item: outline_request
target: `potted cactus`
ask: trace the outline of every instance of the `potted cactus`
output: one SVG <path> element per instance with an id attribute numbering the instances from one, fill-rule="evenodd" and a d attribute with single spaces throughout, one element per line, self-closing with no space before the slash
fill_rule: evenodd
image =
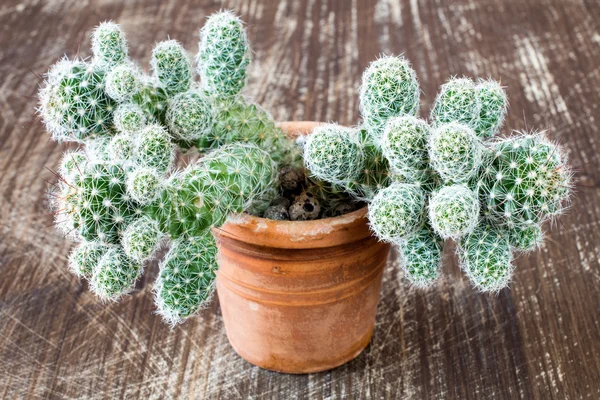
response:
<path id="1" fill-rule="evenodd" d="M 105 21 L 92 32 L 92 59 L 62 59 L 51 67 L 39 92 L 39 112 L 50 134 L 56 141 L 77 143 L 81 147 L 64 153 L 50 199 L 57 228 L 77 243 L 69 257 L 69 268 L 103 300 L 116 300 L 131 292 L 147 263 L 164 251 L 154 289 L 156 311 L 170 325 L 181 323 L 201 310 L 217 288 L 227 334 L 234 349 L 247 360 L 262 367 L 285 372 L 302 373 L 329 369 L 352 359 L 364 349 L 372 336 L 382 274 L 391 244 L 398 245 L 405 276 L 418 287 L 431 286 L 440 275 L 444 239 L 456 239 L 462 268 L 478 290 L 495 292 L 509 284 L 513 251 L 531 251 L 542 242 L 542 224 L 563 211 L 571 190 L 571 174 L 562 151 L 541 133 L 522 134 L 495 140 L 508 106 L 505 92 L 497 82 L 454 79 L 443 85 L 434 105 L 430 123 L 418 118 L 420 90 L 414 70 L 403 57 L 383 57 L 371 64 L 364 74 L 360 94 L 362 123 L 356 127 L 303 122 L 276 124 L 267 113 L 242 95 L 251 56 L 244 25 L 233 13 L 225 11 L 212 15 L 201 30 L 194 78 L 192 59 L 176 40 L 161 41 L 153 48 L 150 75 L 129 58 L 125 34 L 117 24 Z"/>

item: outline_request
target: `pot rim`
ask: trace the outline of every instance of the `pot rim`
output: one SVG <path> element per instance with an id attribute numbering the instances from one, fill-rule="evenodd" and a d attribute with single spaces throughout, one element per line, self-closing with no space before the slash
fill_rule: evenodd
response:
<path id="1" fill-rule="evenodd" d="M 279 248 L 317 248 L 328 247 L 348 243 L 349 234 L 356 241 L 372 236 L 367 221 L 368 206 L 356 210 L 340 216 L 304 221 L 288 221 L 274 220 L 241 213 L 230 216 L 221 228 L 213 228 L 213 234 L 218 238 L 224 237 L 255 245 Z M 308 134 L 315 127 L 323 123 L 314 121 L 284 121 L 277 124 L 291 137 Z"/>

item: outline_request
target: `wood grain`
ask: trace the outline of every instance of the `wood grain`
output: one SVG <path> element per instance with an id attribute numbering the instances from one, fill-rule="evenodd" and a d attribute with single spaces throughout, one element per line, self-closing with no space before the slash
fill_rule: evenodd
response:
<path id="1" fill-rule="evenodd" d="M 0 6 L 0 376 L 0 395 L 4 398 L 185 398 L 262 399 L 407 398 L 512 399 L 516 398 L 561 399 L 600 398 L 600 134 L 598 128 L 600 92 L 600 7 L 597 0 L 373 0 L 305 1 L 245 0 L 225 2 L 159 1 L 3 0 Z M 578 173 L 580 187 L 570 213 L 549 229 L 548 241 L 540 252 L 518 258 L 516 276 L 511 288 L 494 297 L 476 293 L 457 269 L 452 247 L 447 245 L 445 277 L 435 288 L 424 292 L 411 289 L 402 278 L 394 256 L 386 269 L 373 342 L 357 359 L 330 372 L 303 376 L 288 376 L 261 370 L 241 360 L 228 345 L 217 303 L 173 331 L 154 314 L 151 288 L 158 268 L 151 264 L 134 294 L 117 304 L 100 304 L 65 268 L 70 244 L 52 229 L 45 202 L 46 181 L 54 178 L 44 167 L 55 168 L 64 148 L 51 141 L 34 113 L 39 77 L 62 53 L 88 55 L 90 30 L 99 22 L 110 18 L 122 24 L 130 39 L 132 56 L 146 65 L 153 43 L 171 36 L 196 52 L 197 34 L 206 16 L 222 7 L 235 9 L 247 21 L 255 55 L 248 93 L 280 120 L 318 120 L 354 124 L 358 118 L 357 92 L 362 71 L 380 52 L 404 53 L 413 63 L 422 83 L 422 113 L 426 116 L 438 88 L 451 74 L 500 78 L 511 96 L 511 111 L 504 130 L 542 128 L 565 146 Z"/>

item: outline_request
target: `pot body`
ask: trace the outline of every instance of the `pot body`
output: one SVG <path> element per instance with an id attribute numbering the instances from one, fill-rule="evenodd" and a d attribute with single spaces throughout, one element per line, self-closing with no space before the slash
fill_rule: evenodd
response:
<path id="1" fill-rule="evenodd" d="M 236 352 L 250 363 L 266 369 L 289 373 L 307 373 L 328 370 L 355 358 L 368 344 L 373 332 L 382 276 L 390 246 L 380 242 L 372 236 L 367 223 L 366 208 L 339 217 L 299 222 L 270 220 L 246 215 L 231 218 L 222 228 L 213 230 L 219 246 L 217 290 L 228 339 Z M 294 129 L 294 124 L 287 123 L 284 129 L 288 131 Z M 301 129 L 306 130 L 307 123 L 302 123 Z"/>

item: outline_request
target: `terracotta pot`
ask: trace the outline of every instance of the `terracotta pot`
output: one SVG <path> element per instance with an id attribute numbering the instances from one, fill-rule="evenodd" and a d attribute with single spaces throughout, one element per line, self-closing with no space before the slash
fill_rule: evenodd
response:
<path id="1" fill-rule="evenodd" d="M 307 373 L 328 370 L 352 360 L 366 347 L 372 336 L 382 276 L 390 246 L 377 241 L 371 234 L 367 225 L 366 208 L 339 217 L 299 222 L 269 220 L 247 215 L 237 216 L 214 232 L 219 244 L 217 290 L 228 339 L 236 352 L 250 363 L 266 369 L 289 373 Z M 317 123 L 281 123 L 282 128 L 291 134 L 309 132 Z"/>

